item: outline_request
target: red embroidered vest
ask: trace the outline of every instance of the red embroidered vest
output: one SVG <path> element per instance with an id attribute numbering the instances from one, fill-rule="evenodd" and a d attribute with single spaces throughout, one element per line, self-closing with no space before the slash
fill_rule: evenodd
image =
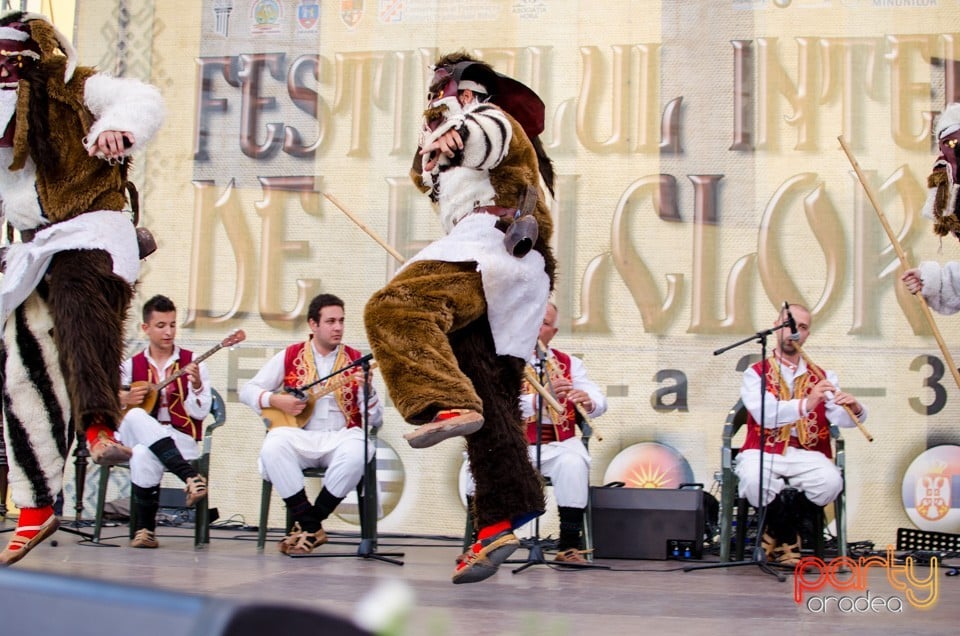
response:
<path id="1" fill-rule="evenodd" d="M 319 379 L 313 360 L 312 348 L 308 340 L 287 347 L 285 351 L 284 364 L 284 386 L 296 388 L 304 386 Z M 336 389 L 333 393 L 339 408 L 346 420 L 347 428 L 362 427 L 362 404 L 358 382 L 352 381 Z M 340 369 L 363 356 L 360 351 L 341 344 L 334 362 L 333 369 Z M 338 379 L 335 375 L 331 380 Z"/>
<path id="2" fill-rule="evenodd" d="M 830 424 L 826 416 L 825 402 L 820 402 L 806 417 L 792 423 L 776 428 L 763 428 L 764 450 L 769 453 L 783 454 L 790 444 L 808 450 L 816 450 L 831 458 L 832 450 L 830 443 Z M 826 378 L 825 372 L 817 366 L 808 364 L 805 373 L 795 377 L 792 396 L 780 373 L 778 364 L 772 363 L 773 357 L 761 364 L 757 363 L 752 367 L 758 374 L 766 372 L 766 390 L 781 400 L 798 399 L 808 396 L 816 384 Z M 760 449 L 761 426 L 748 412 L 747 427 L 747 436 L 741 450 Z M 797 436 L 792 436 L 791 431 L 796 426 Z"/>
<path id="3" fill-rule="evenodd" d="M 188 385 L 189 377 L 185 374 L 161 390 L 163 395 L 158 396 L 158 404 L 163 403 L 167 406 L 170 417 L 170 425 L 177 430 L 192 437 L 198 441 L 202 439 L 202 419 L 198 420 L 189 416 L 186 411 L 184 401 L 190 394 Z M 144 381 L 155 384 L 164 379 L 156 377 L 156 373 L 147 360 L 144 352 L 140 352 L 132 358 L 132 381 Z M 192 362 L 192 352 L 181 348 L 179 357 L 171 372 L 176 372 Z"/>
<path id="4" fill-rule="evenodd" d="M 553 424 L 544 424 L 541 428 L 542 437 L 540 442 L 564 441 L 574 436 L 576 431 L 576 411 L 572 402 L 566 402 L 564 414 L 555 413 L 545 402 L 543 406 Z M 564 378 L 572 382 L 570 358 L 567 354 L 555 349 L 551 349 L 551 356 L 547 358 L 547 372 L 551 380 Z M 537 413 L 535 409 L 534 414 L 524 420 L 527 439 L 530 444 L 535 444 L 537 439 Z M 533 394 L 539 396 L 528 381 L 524 380 L 522 386 L 523 394 Z"/>

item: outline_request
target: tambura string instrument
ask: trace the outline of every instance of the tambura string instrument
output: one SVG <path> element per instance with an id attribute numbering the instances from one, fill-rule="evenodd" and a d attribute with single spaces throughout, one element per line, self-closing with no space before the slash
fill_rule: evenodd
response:
<path id="1" fill-rule="evenodd" d="M 274 407 L 263 408 L 261 417 L 268 430 L 277 427 L 296 427 L 303 428 L 311 417 L 316 401 L 321 398 L 356 380 L 358 375 L 362 373 L 362 367 L 357 367 L 353 370 L 341 373 L 320 384 L 308 389 L 305 393 L 306 407 L 297 415 L 292 415 Z M 297 390 L 292 391 L 282 389 L 274 394 L 292 393 L 296 394 Z M 377 367 L 377 362 L 373 361 L 369 367 L 371 371 Z"/>
<path id="2" fill-rule="evenodd" d="M 134 408 L 141 408 L 151 414 L 155 414 L 160 393 L 164 388 L 176 381 L 186 373 L 186 366 L 160 382 L 154 383 L 146 381 L 137 381 L 131 382 L 129 389 L 133 389 L 142 386 L 149 387 L 141 404 L 124 406 L 121 411 L 121 415 L 125 415 L 130 410 Z M 219 343 L 198 357 L 194 358 L 191 362 L 198 364 L 224 348 L 232 347 L 244 341 L 246 337 L 244 330 L 236 330 L 230 334 Z"/>

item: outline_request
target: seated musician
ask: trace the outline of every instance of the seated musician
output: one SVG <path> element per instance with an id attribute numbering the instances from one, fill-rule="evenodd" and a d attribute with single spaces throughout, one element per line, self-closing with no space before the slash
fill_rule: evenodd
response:
<path id="1" fill-rule="evenodd" d="M 323 385 L 316 386 L 320 397 L 308 396 L 307 401 L 282 389 L 304 387 L 359 359 L 361 352 L 341 343 L 344 327 L 344 302 L 332 294 L 320 294 L 311 301 L 306 315 L 311 334 L 306 341 L 293 344 L 277 354 L 240 390 L 239 399 L 264 418 L 269 429 L 260 452 L 259 466 L 262 477 L 270 482 L 283 499 L 293 521 L 289 533 L 279 546 L 281 552 L 287 554 L 307 554 L 328 540 L 321 524 L 350 491 L 355 489 L 364 474 L 364 440 L 363 423 L 364 397 L 363 376 L 360 368 L 348 372 L 349 380 L 334 390 L 323 392 Z M 313 504 L 306 496 L 302 471 L 311 467 L 325 468 L 323 487 Z M 372 385 L 368 406 L 369 426 L 378 427 L 382 424 L 383 407 Z M 370 443 L 366 457 L 374 458 L 375 446 Z M 339 375 L 330 380 L 333 385 L 342 382 Z"/>
<path id="2" fill-rule="evenodd" d="M 840 391 L 837 374 L 819 368 L 803 355 L 802 348 L 810 333 L 811 315 L 806 307 L 792 303 L 789 307 L 789 319 L 795 319 L 795 333 L 786 327 L 777 331 L 777 344 L 770 358 L 747 369 L 743 375 L 740 397 L 748 412 L 747 437 L 737 457 L 736 472 L 739 482 L 739 494 L 756 507 L 760 502 L 760 488 L 761 402 L 763 402 L 763 502 L 767 507 L 767 523 L 761 541 L 769 561 L 793 567 L 800 561 L 801 527 L 812 518 L 811 506 L 826 506 L 839 495 L 843 487 L 842 475 L 832 459 L 829 428 L 832 423 L 843 428 L 857 426 L 850 413 L 862 421 L 866 419 L 866 408 L 851 395 Z M 774 325 L 788 321 L 788 311 L 783 309 Z M 761 400 L 761 373 L 766 373 L 766 392 Z"/>
<path id="3" fill-rule="evenodd" d="M 200 457 L 201 424 L 212 408 L 211 386 L 206 363 L 193 362 L 193 353 L 176 345 L 176 306 L 167 296 L 157 295 L 147 301 L 142 308 L 142 329 L 148 340 L 147 348 L 121 364 L 120 372 L 122 389 L 120 395 L 121 406 L 127 410 L 118 429 L 118 439 L 133 450 L 129 462 L 132 487 L 131 506 L 136 508 L 136 529 L 130 546 L 137 548 L 155 548 L 159 546 L 155 533 L 161 481 L 165 468 L 186 483 L 187 506 L 193 506 L 207 494 L 206 481 L 188 461 Z M 153 395 L 150 387 L 182 370 L 180 377 Z"/>
<path id="4" fill-rule="evenodd" d="M 577 420 L 582 418 L 577 406 L 591 419 L 603 415 L 607 409 L 607 400 L 600 388 L 588 378 L 584 364 L 580 359 L 553 348 L 544 350 L 543 373 L 544 381 L 541 385 L 554 396 L 564 410 L 560 414 L 543 399 L 528 380 L 523 381 L 520 405 L 529 444 L 528 450 L 531 462 L 537 466 L 537 443 L 538 417 L 541 417 L 540 473 L 551 480 L 558 507 L 560 531 L 555 561 L 560 562 L 585 563 L 582 541 L 584 511 L 588 505 L 589 489 L 590 456 L 580 439 L 576 437 Z M 548 302 L 539 331 L 539 341 L 546 348 L 558 331 L 557 323 L 558 311 L 554 303 Z M 535 350 L 528 360 L 528 373 L 540 377 L 540 354 Z M 468 492 L 473 493 L 472 478 L 467 487 Z"/>

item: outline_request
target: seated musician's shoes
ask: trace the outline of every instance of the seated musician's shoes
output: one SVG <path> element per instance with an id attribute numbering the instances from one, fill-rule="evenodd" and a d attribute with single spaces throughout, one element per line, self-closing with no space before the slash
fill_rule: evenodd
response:
<path id="1" fill-rule="evenodd" d="M 278 547 L 281 553 L 291 555 L 309 554 L 317 547 L 329 541 L 325 532 L 321 527 L 315 532 L 310 532 L 304 531 L 298 522 L 294 522 L 289 534 L 281 541 Z"/>
<path id="2" fill-rule="evenodd" d="M 439 411 L 429 423 L 419 425 L 415 431 L 403 435 L 412 448 L 426 448 L 452 437 L 469 435 L 479 430 L 483 425 L 484 420 L 482 415 L 476 411 L 465 409 L 450 409 Z"/>
<path id="3" fill-rule="evenodd" d="M 801 540 L 798 534 L 794 543 L 783 543 L 778 546 L 776 552 L 776 563 L 783 566 L 794 567 L 801 561 Z"/>
<path id="4" fill-rule="evenodd" d="M 580 550 L 575 548 L 571 548 L 557 553 L 554 560 L 556 563 L 565 564 L 587 564 L 588 562 L 584 556 L 592 551 L 588 550 Z"/>
<path id="5" fill-rule="evenodd" d="M 456 584 L 479 582 L 493 576 L 499 567 L 520 546 L 519 541 L 510 528 L 490 537 L 476 542 L 459 559 L 451 581 Z"/>
<path id="6" fill-rule="evenodd" d="M 767 562 L 776 562 L 778 542 L 771 535 L 764 531 L 761 542 L 761 546 L 765 553 L 766 554 Z"/>
<path id="7" fill-rule="evenodd" d="M 37 545 L 56 531 L 59 525 L 59 521 L 56 515 L 52 514 L 40 526 L 28 526 L 18 527 L 4 550 L 0 554 L 0 566 L 10 565 L 20 560 Z M 23 533 L 37 531 L 31 538 Z"/>
<path id="8" fill-rule="evenodd" d="M 114 465 L 128 462 L 132 455 L 132 450 L 128 447 L 121 444 L 111 437 L 106 431 L 102 431 L 97 437 L 96 442 L 89 448 L 91 460 L 98 465 Z"/>
<path id="9" fill-rule="evenodd" d="M 186 497 L 186 505 L 191 508 L 198 502 L 207 496 L 206 480 L 201 474 L 196 476 L 187 478 L 185 487 Z"/>
<path id="10" fill-rule="evenodd" d="M 159 547 L 159 543 L 154 533 L 156 532 L 143 528 L 136 531 L 134 538 L 131 540 L 130 545 L 132 548 L 155 549 Z"/>

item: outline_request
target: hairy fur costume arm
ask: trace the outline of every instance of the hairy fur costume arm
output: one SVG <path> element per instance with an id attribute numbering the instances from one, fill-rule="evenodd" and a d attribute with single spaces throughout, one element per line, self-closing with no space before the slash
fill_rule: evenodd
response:
<path id="1" fill-rule="evenodd" d="M 132 133 L 134 140 L 133 145 L 127 150 L 127 154 L 132 154 L 144 146 L 156 133 L 162 125 L 165 115 L 163 99 L 157 88 L 132 78 L 116 78 L 103 73 L 96 73 L 87 79 L 84 88 L 84 103 L 96 119 L 85 140 L 85 147 L 89 150 L 102 132 L 113 130 Z"/>
<path id="2" fill-rule="evenodd" d="M 960 312 L 960 262 L 949 262 L 941 266 L 938 262 L 926 261 L 920 264 L 920 274 L 923 282 L 922 295 L 932 309 L 942 314 L 952 314 Z"/>

